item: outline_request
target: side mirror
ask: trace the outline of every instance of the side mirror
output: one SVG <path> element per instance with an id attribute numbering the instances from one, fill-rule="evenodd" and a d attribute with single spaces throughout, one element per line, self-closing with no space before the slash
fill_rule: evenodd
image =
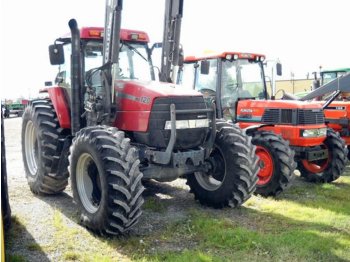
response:
<path id="1" fill-rule="evenodd" d="M 276 73 L 278 76 L 282 76 L 282 64 L 280 63 L 276 63 Z"/>
<path id="2" fill-rule="evenodd" d="M 50 61 L 51 65 L 59 65 L 64 63 L 65 62 L 64 57 L 64 53 L 63 46 L 64 45 L 60 44 L 49 45 L 49 53 Z"/>
<path id="3" fill-rule="evenodd" d="M 209 73 L 210 63 L 211 62 L 207 60 L 203 60 L 202 62 L 201 60 L 200 69 L 200 73 L 203 74 L 208 75 Z"/>

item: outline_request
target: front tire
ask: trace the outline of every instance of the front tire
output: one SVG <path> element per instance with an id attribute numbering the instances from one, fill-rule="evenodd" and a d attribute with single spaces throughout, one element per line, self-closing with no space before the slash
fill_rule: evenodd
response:
<path id="1" fill-rule="evenodd" d="M 50 100 L 48 99 L 39 99 L 37 100 L 33 100 L 29 106 L 24 111 L 22 123 L 22 153 L 27 180 L 31 191 L 36 194 L 56 194 L 62 192 L 68 184 L 68 172 L 67 168 L 62 174 L 56 174 L 57 168 L 57 162 L 60 156 L 60 142 L 64 136 L 64 130 L 60 128 L 57 116 Z"/>
<path id="2" fill-rule="evenodd" d="M 310 182 L 327 183 L 334 181 L 339 178 L 342 173 L 344 172 L 347 160 L 347 156 L 348 152 L 343 139 L 332 129 L 327 129 L 327 137 L 322 147 L 328 149 L 328 157 L 327 159 L 315 161 L 311 162 L 306 160 L 302 160 L 298 161 L 298 168 L 303 178 Z"/>
<path id="3" fill-rule="evenodd" d="M 252 143 L 257 146 L 256 152 L 259 158 L 259 164 L 260 170 L 258 174 L 258 181 L 255 193 L 264 196 L 276 196 L 288 188 L 289 188 L 295 177 L 294 172 L 296 165 L 294 158 L 294 151 L 290 149 L 289 144 L 279 136 L 271 132 L 263 131 L 258 131 L 253 134 Z"/>
<path id="4" fill-rule="evenodd" d="M 220 208 L 228 206 L 233 207 L 237 207 L 243 204 L 246 200 L 250 198 L 256 188 L 258 168 L 258 159 L 255 153 L 255 146 L 252 145 L 250 137 L 245 134 L 241 129 L 236 126 L 221 121 L 217 123 L 217 133 L 212 153 L 207 161 L 212 168 L 207 172 L 197 172 L 187 176 L 187 183 L 195 197 L 201 204 L 216 208 Z"/>
<path id="5" fill-rule="evenodd" d="M 139 218 L 142 214 L 141 207 L 144 202 L 142 195 L 144 189 L 141 183 L 142 174 L 139 170 L 139 164 L 138 153 L 135 147 L 130 146 L 130 140 L 124 137 L 124 132 L 119 131 L 115 128 L 98 126 L 81 129 L 76 135 L 70 148 L 69 167 L 71 178 L 74 199 L 78 206 L 81 216 L 81 223 L 91 230 L 99 234 L 118 235 L 125 232 L 137 223 Z"/>

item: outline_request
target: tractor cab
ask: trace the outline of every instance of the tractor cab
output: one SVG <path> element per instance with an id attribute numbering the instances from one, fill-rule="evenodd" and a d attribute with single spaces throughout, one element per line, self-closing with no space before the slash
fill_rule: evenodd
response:
<path id="1" fill-rule="evenodd" d="M 268 99 L 268 94 L 266 90 L 266 85 L 263 67 L 263 62 L 265 58 L 263 55 L 232 52 L 225 52 L 207 56 L 199 57 L 192 56 L 186 57 L 182 74 L 179 79 L 179 83 L 186 85 L 192 85 L 194 89 L 200 91 L 208 101 L 215 101 L 217 106 L 217 110 L 219 118 L 231 119 L 236 115 L 236 109 L 239 101 L 248 99 L 255 100 Z"/>
<path id="2" fill-rule="evenodd" d="M 140 79 L 147 81 L 156 80 L 151 57 L 151 50 L 148 45 L 149 41 L 148 33 L 135 30 L 121 29 L 120 36 L 121 43 L 119 56 L 120 60 L 118 78 L 123 79 L 137 80 Z M 103 64 L 103 39 L 104 31 L 102 27 L 85 27 L 80 29 L 80 35 L 82 58 L 82 71 L 84 75 L 83 79 L 91 82 L 92 86 L 101 86 L 101 81 L 99 74 L 95 74 L 94 70 Z M 66 96 L 70 98 L 71 78 L 71 57 L 72 47 L 70 33 L 56 40 L 54 45 L 50 46 L 50 62 L 54 65 L 59 65 L 59 71 L 55 79 L 55 85 L 67 88 Z"/>

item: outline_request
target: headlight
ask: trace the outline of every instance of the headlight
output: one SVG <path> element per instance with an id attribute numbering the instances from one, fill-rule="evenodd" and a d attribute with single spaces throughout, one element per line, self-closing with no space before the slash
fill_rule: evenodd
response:
<path id="1" fill-rule="evenodd" d="M 209 119 L 197 119 L 195 120 L 177 120 L 176 123 L 176 129 L 183 129 L 194 128 L 198 128 L 209 127 Z M 164 129 L 169 130 L 171 129 L 171 121 L 166 121 Z"/>
<path id="2" fill-rule="evenodd" d="M 304 137 L 319 137 L 326 136 L 327 132 L 327 128 L 320 128 L 318 129 L 309 129 L 301 130 L 301 136 Z"/>

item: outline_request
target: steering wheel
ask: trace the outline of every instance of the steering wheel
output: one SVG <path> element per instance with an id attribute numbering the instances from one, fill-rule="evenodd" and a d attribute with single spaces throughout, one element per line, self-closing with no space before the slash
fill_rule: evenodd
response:
<path id="1" fill-rule="evenodd" d="M 216 96 L 216 91 L 213 90 L 208 88 L 203 88 L 199 90 L 203 95 L 208 96 Z"/>

